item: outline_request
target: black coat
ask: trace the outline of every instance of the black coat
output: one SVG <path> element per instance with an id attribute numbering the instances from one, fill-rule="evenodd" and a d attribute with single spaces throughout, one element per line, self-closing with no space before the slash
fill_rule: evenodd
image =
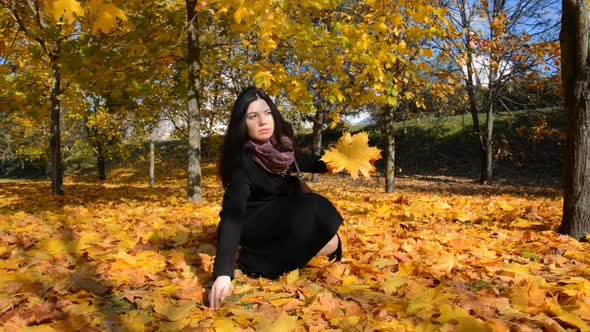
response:
<path id="1" fill-rule="evenodd" d="M 288 172 L 285 176 L 273 174 L 266 171 L 254 162 L 251 155 L 246 154 L 239 166 L 233 172 L 230 183 L 225 191 L 217 236 L 217 251 L 213 271 L 213 279 L 224 274 L 233 278 L 237 251 L 239 246 L 238 268 L 248 275 L 276 278 L 285 272 L 302 267 L 323 248 L 336 233 L 343 219 L 331 202 L 324 197 L 313 193 L 300 193 L 298 178 Z M 297 157 L 302 172 L 327 172 L 325 163 L 316 159 Z M 290 166 L 290 172 L 295 170 L 294 163 Z"/>

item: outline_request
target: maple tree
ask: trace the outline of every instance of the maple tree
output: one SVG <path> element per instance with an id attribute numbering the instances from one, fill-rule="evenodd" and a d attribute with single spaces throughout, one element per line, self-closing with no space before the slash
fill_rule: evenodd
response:
<path id="1" fill-rule="evenodd" d="M 453 90 L 452 85 L 444 81 L 437 82 L 429 79 L 436 69 L 431 62 L 446 58 L 447 54 L 443 51 L 433 54 L 433 41 L 442 38 L 453 31 L 446 19 L 444 9 L 429 2 L 415 1 L 411 2 L 399 1 L 380 2 L 374 1 L 354 2 L 353 10 L 361 15 L 347 15 L 338 29 L 342 42 L 348 45 L 349 52 L 348 57 L 353 73 L 352 86 L 360 87 L 346 90 L 357 105 L 374 105 L 373 115 L 382 114 L 384 121 L 384 130 L 386 138 L 386 177 L 385 186 L 387 192 L 394 192 L 395 165 L 394 114 L 402 101 L 413 102 L 419 107 L 424 107 L 424 98 L 416 92 L 428 88 L 435 97 L 443 99 Z"/>
<path id="2" fill-rule="evenodd" d="M 448 35 L 449 40 L 447 44 L 464 83 L 473 123 L 474 135 L 481 152 L 480 182 L 485 183 L 492 181 L 494 158 L 494 116 L 503 106 L 502 101 L 507 84 L 534 76 L 545 71 L 557 61 L 558 48 L 555 42 L 556 24 L 558 19 L 555 8 L 556 0 L 517 1 L 511 4 L 505 1 L 454 0 L 447 3 L 449 18 L 456 28 L 458 35 Z M 486 114 L 485 126 L 482 130 L 478 114 L 482 111 Z"/>
<path id="3" fill-rule="evenodd" d="M 15 32 L 15 39 L 38 60 L 38 71 L 45 74 L 45 80 L 50 82 L 48 94 L 50 114 L 49 153 L 51 164 L 52 194 L 63 194 L 63 169 L 61 145 L 61 96 L 67 86 L 62 86 L 62 77 L 63 73 L 61 67 L 65 59 L 64 50 L 68 49 L 78 41 L 75 37 L 82 33 L 99 33 L 108 32 L 119 23 L 116 19 L 125 20 L 125 14 L 113 4 L 108 4 L 98 0 L 89 3 L 89 12 L 87 21 L 81 19 L 87 13 L 78 1 L 70 0 L 36 1 L 29 0 L 25 1 L 2 1 L 2 13 L 10 18 L 13 27 L 8 28 Z"/>
<path id="4" fill-rule="evenodd" d="M 590 57 L 590 24 L 588 3 L 584 1 L 571 1 L 563 0 L 562 28 L 560 38 L 562 65 L 562 84 L 564 91 L 564 108 L 568 115 L 568 123 L 566 153 L 563 218 L 559 231 L 579 239 L 587 238 L 590 233 L 590 181 L 589 176 L 590 154 L 590 93 L 589 89 Z"/>
<path id="5" fill-rule="evenodd" d="M 16 160 L 23 171 L 29 165 L 44 165 L 46 161 L 47 148 L 38 144 L 39 140 L 47 141 L 49 125 L 46 109 L 40 106 L 46 103 L 44 96 L 47 87 L 44 83 L 46 79 L 45 73 L 40 73 L 25 66 L 20 55 L 21 47 L 15 46 L 10 54 L 7 49 L 3 53 L 3 60 L 0 66 L 3 78 L 1 82 L 0 95 L 3 101 L 3 106 L 0 110 L 0 122 L 5 139 L 4 143 L 6 148 L 3 152 L 10 155 L 8 160 L 3 160 L 3 164 L 10 168 L 10 160 Z M 10 35 L 9 29 L 5 29 L 3 36 Z M 14 73 L 14 69 L 19 70 L 19 76 Z M 23 91 L 30 92 L 25 94 Z"/>
<path id="6" fill-rule="evenodd" d="M 344 96 L 342 90 L 349 80 L 348 73 L 343 68 L 345 56 L 344 51 L 335 29 L 338 25 L 338 13 L 344 10 L 345 2 L 335 1 L 318 1 L 302 2 L 293 1 L 289 2 L 272 2 L 272 5 L 262 4 L 248 9 L 237 4 L 235 12 L 227 11 L 233 17 L 231 29 L 240 34 L 241 48 L 250 60 L 245 63 L 245 67 L 252 76 L 255 83 L 267 90 L 269 94 L 276 96 L 277 102 L 287 119 L 313 118 L 313 136 L 312 151 L 319 158 L 322 146 L 322 131 L 326 118 L 337 120 L 344 109 Z M 258 26 L 258 21 L 251 18 L 262 17 L 262 24 Z"/>
<path id="7" fill-rule="evenodd" d="M 201 50 L 199 38 L 199 16 L 195 8 L 197 4 L 197 0 L 186 0 L 187 20 L 187 24 L 188 52 L 187 56 L 188 68 L 188 146 L 188 162 L 187 193 L 189 201 L 202 202 L 201 173 L 201 135 L 200 124 L 201 98 L 200 93 L 202 85 L 202 81 L 200 77 L 201 65 Z"/>
<path id="8" fill-rule="evenodd" d="M 324 122 L 331 121 L 333 125 L 338 124 L 342 115 L 353 110 L 370 110 L 376 106 L 392 112 L 399 99 L 414 100 L 419 107 L 424 105 L 422 97 L 412 91 L 419 87 L 426 89 L 430 87 L 436 96 L 443 98 L 450 90 L 448 84 L 432 84 L 424 73 L 432 69 L 425 59 L 434 56 L 429 41 L 445 34 L 446 24 L 442 10 L 425 2 L 408 3 L 361 1 L 313 1 L 297 4 L 289 2 L 263 3 L 247 8 L 229 1 L 217 1 L 218 19 L 231 14 L 233 18 L 232 29 L 243 34 L 245 52 L 255 52 L 250 68 L 255 83 L 266 88 L 271 95 L 284 96 L 288 101 L 287 111 L 297 110 L 313 114 L 313 151 L 318 157 L 321 150 L 321 134 Z M 387 187 L 393 190 L 393 162 L 388 167 Z M 388 160 L 393 161 L 394 143 L 390 139 Z M 393 139 L 393 133 L 389 131 L 388 138 Z M 441 53 L 437 57 L 443 58 L 445 54 Z"/>

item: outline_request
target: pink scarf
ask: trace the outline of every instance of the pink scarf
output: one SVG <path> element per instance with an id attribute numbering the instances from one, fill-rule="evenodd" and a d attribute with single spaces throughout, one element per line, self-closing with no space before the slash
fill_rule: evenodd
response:
<path id="1" fill-rule="evenodd" d="M 285 151 L 280 151 L 276 146 L 278 142 L 275 136 L 273 135 L 270 140 L 264 143 L 258 143 L 251 140 L 249 142 L 253 150 L 252 156 L 255 162 L 265 170 L 271 173 L 284 175 L 287 173 L 289 166 L 294 162 L 294 151 L 293 142 L 288 136 L 283 136 L 281 139 L 282 146 L 288 149 Z"/>

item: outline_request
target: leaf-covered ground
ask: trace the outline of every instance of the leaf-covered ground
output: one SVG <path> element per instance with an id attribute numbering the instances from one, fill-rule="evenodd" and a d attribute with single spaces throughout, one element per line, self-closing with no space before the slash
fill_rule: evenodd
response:
<path id="1" fill-rule="evenodd" d="M 450 178 L 398 179 L 396 194 L 383 194 L 382 178 L 354 181 L 343 175 L 329 175 L 309 186 L 333 201 L 346 220 L 340 232 L 344 247 L 343 262 L 329 262 L 324 258 L 313 259 L 307 267 L 283 276 L 280 280 L 251 279 L 237 272 L 234 293 L 219 310 L 210 310 L 203 304 L 210 278 L 222 191 L 215 176 L 204 176 L 205 204 L 186 203 L 184 177 L 171 174 L 153 190 L 122 171 L 105 183 L 66 180 L 64 197 L 49 196 L 49 182 L 0 181 L 0 331 L 236 331 L 375 331 L 590 331 L 590 246 L 554 233 L 561 216 L 561 193 L 552 189 L 506 186 L 480 186 L 465 180 Z"/>

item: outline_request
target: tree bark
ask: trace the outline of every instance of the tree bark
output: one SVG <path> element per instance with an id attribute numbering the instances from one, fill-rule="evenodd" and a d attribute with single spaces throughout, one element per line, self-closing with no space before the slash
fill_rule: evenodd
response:
<path id="1" fill-rule="evenodd" d="M 150 137 L 149 147 L 150 155 L 149 176 L 149 182 L 150 188 L 154 188 L 155 186 L 155 154 L 154 143 L 152 139 Z"/>
<path id="2" fill-rule="evenodd" d="M 188 71 L 189 82 L 188 105 L 188 145 L 189 151 L 187 173 L 187 192 L 188 200 L 192 202 L 202 202 L 201 171 L 201 163 L 200 110 L 200 79 L 199 75 L 201 67 L 200 60 L 200 49 L 198 31 L 198 16 L 194 9 L 196 5 L 196 0 L 186 0 L 187 9 L 188 31 Z"/>
<path id="3" fill-rule="evenodd" d="M 316 111 L 314 120 L 313 131 L 313 155 L 317 158 L 321 157 L 322 145 L 322 138 L 324 119 L 324 109 L 320 105 L 316 105 Z M 315 182 L 319 181 L 319 174 L 313 172 L 311 182 Z"/>
<path id="4" fill-rule="evenodd" d="M 590 231 L 590 69 L 590 23 L 588 17 L 588 9 L 586 0 L 562 0 L 562 27 L 560 35 L 562 74 L 562 82 L 564 93 L 564 108 L 568 115 L 568 122 L 565 165 L 563 218 L 558 231 L 578 239 L 588 240 L 586 236 Z"/>
<path id="5" fill-rule="evenodd" d="M 472 53 L 469 51 L 468 55 L 466 88 L 468 97 L 469 107 L 469 111 L 471 115 L 473 124 L 473 132 L 475 139 L 475 144 L 477 145 L 480 156 L 480 181 L 483 182 L 485 177 L 488 163 L 487 162 L 488 155 L 487 154 L 486 144 L 487 140 L 484 140 L 480 125 L 476 101 L 474 80 L 473 73 Z"/>
<path id="6" fill-rule="evenodd" d="M 486 161 L 487 157 L 486 150 L 486 144 L 484 140 L 480 125 L 476 101 L 473 66 L 473 58 L 472 49 L 469 45 L 469 40 L 466 46 L 468 50 L 467 65 L 466 71 L 467 69 L 466 89 L 468 97 L 469 107 L 469 111 L 471 115 L 473 124 L 473 134 L 475 139 L 475 143 L 478 148 L 480 156 L 480 181 L 483 181 L 486 167 Z"/>
<path id="7" fill-rule="evenodd" d="M 60 40 L 56 41 L 54 53 L 51 57 L 52 81 L 50 98 L 51 108 L 51 121 L 49 149 L 51 164 L 50 174 L 51 178 L 51 194 L 64 195 L 63 182 L 63 169 L 61 151 L 61 133 L 60 118 L 61 104 L 60 100 L 61 88 L 61 84 L 60 67 L 58 63 L 58 56 L 60 52 L 61 43 Z"/>
<path id="8" fill-rule="evenodd" d="M 494 108 L 493 99 L 490 95 L 488 106 L 486 112 L 486 128 L 484 148 L 485 153 L 482 159 L 483 165 L 482 163 L 481 183 L 486 184 L 491 183 L 493 176 L 493 136 L 494 114 Z"/>
<path id="9" fill-rule="evenodd" d="M 106 179 L 105 158 L 103 144 L 99 141 L 97 145 L 97 160 L 98 172 L 98 176 L 100 181 L 106 180 Z"/>
<path id="10" fill-rule="evenodd" d="M 387 141 L 386 166 L 386 180 L 385 193 L 392 193 L 395 189 L 395 148 L 394 125 L 394 106 L 389 105 L 384 106 L 385 116 L 385 121 Z"/>

